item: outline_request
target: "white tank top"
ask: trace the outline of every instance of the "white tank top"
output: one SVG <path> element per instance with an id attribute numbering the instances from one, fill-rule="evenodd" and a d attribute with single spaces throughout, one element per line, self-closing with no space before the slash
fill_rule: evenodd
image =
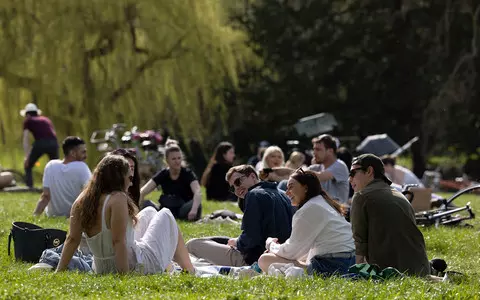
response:
<path id="1" fill-rule="evenodd" d="M 107 228 L 105 215 L 106 207 L 111 195 L 109 193 L 105 199 L 102 210 L 102 231 L 91 237 L 86 236 L 86 241 L 93 255 L 93 270 L 97 273 L 116 273 L 117 271 L 115 261 L 115 254 L 113 246 L 111 230 Z M 136 262 L 134 261 L 135 255 L 134 231 L 131 219 L 127 224 L 126 241 L 128 254 L 129 268 L 134 269 Z"/>

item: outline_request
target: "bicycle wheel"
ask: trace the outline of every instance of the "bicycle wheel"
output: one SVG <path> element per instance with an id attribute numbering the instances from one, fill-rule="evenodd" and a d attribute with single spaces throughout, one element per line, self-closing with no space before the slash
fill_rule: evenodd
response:
<path id="1" fill-rule="evenodd" d="M 465 204 L 465 202 L 468 202 L 474 199 L 479 199 L 480 197 L 480 183 L 479 185 L 475 185 L 471 186 L 459 191 L 448 199 L 446 199 L 445 204 L 446 207 L 453 207 L 460 206 Z"/>

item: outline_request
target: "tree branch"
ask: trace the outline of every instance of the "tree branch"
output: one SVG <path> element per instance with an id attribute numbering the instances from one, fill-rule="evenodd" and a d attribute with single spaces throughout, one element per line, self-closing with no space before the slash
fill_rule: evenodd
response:
<path id="1" fill-rule="evenodd" d="M 135 25 L 137 17 L 137 10 L 135 4 L 130 4 L 125 7 L 125 16 L 129 29 L 132 45 L 132 50 L 136 53 L 145 54 L 149 54 L 150 52 L 149 50 L 138 47 L 137 40 L 137 33 Z"/>
<path id="2" fill-rule="evenodd" d="M 142 76 L 144 72 L 154 66 L 155 63 L 159 61 L 164 60 L 172 59 L 188 51 L 188 50 L 181 47 L 182 42 L 189 32 L 187 32 L 182 36 L 181 36 L 173 46 L 163 55 L 153 55 L 140 65 L 136 67 L 134 74 L 132 78 L 122 86 L 112 93 L 110 100 L 112 104 L 115 102 L 128 91 L 131 90 L 136 81 Z M 175 50 L 178 53 L 174 54 Z"/>
<path id="3" fill-rule="evenodd" d="M 5 68 L 0 68 L 0 78 L 4 78 L 4 79 L 9 86 L 19 88 L 25 88 L 34 91 L 38 91 L 40 88 L 41 84 L 39 80 L 35 78 L 27 77 L 18 75 L 13 73 L 9 71 Z"/>
<path id="4" fill-rule="evenodd" d="M 97 57 L 105 56 L 113 51 L 114 45 L 113 38 L 110 36 L 106 36 L 102 35 L 99 39 L 96 44 L 96 47 L 92 49 L 86 51 L 86 55 L 89 59 L 93 59 Z"/>
<path id="5" fill-rule="evenodd" d="M 472 30 L 473 32 L 471 42 L 471 50 L 467 53 L 462 56 L 457 62 L 446 83 L 440 92 L 438 97 L 442 96 L 445 92 L 445 91 L 452 83 L 456 77 L 461 67 L 466 63 L 473 60 L 478 54 L 478 50 L 477 46 L 478 40 L 478 21 L 480 13 L 480 3 L 476 8 L 474 13 L 472 13 Z"/>

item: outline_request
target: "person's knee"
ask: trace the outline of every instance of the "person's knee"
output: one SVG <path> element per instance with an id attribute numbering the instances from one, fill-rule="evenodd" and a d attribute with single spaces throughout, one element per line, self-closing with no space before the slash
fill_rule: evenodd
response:
<path id="1" fill-rule="evenodd" d="M 188 252 L 195 255 L 199 240 L 200 239 L 191 239 L 185 244 Z"/>
<path id="2" fill-rule="evenodd" d="M 157 211 L 154 207 L 150 206 L 146 207 L 140 211 L 143 212 L 145 214 L 153 214 L 157 213 Z"/>
<path id="3" fill-rule="evenodd" d="M 157 211 L 154 207 L 148 206 L 140 210 L 140 211 L 137 216 L 138 219 L 150 219 L 154 217 L 157 212 Z"/>
<path id="4" fill-rule="evenodd" d="M 10 172 L 1 172 L 0 175 L 0 189 L 7 187 L 11 185 L 14 179 L 14 177 L 12 173 Z"/>
<path id="5" fill-rule="evenodd" d="M 261 270 L 265 273 L 267 273 L 270 265 L 271 264 L 270 255 L 266 253 L 261 255 L 258 260 L 258 264 Z"/>

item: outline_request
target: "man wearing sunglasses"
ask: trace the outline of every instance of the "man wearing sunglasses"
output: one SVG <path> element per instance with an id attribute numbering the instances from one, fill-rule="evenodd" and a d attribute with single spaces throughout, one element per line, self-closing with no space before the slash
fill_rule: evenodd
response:
<path id="1" fill-rule="evenodd" d="M 277 189 L 277 183 L 260 181 L 254 168 L 250 165 L 241 165 L 230 168 L 226 175 L 226 179 L 231 187 L 232 192 L 238 197 L 244 200 L 244 214 L 241 227 L 242 233 L 238 238 L 216 237 L 209 237 L 190 240 L 186 245 L 189 252 L 195 256 L 206 260 L 215 265 L 234 266 L 241 266 L 250 265 L 257 261 L 260 256 L 265 250 L 265 240 L 272 235 L 278 238 L 278 242 L 282 243 L 290 237 L 293 212 L 289 198 L 281 191 Z"/>
<path id="2" fill-rule="evenodd" d="M 372 154 L 365 154 L 354 158 L 350 171 L 349 180 L 355 192 L 353 197 L 350 215 L 356 251 L 356 263 L 364 263 L 375 264 L 382 268 L 393 267 L 400 271 L 412 275 L 423 276 L 430 274 L 430 265 L 426 254 L 424 237 L 416 225 L 414 210 L 408 200 L 398 191 L 390 187 L 391 182 L 385 175 L 384 165 L 378 157 Z"/>
<path id="3" fill-rule="evenodd" d="M 70 136 L 63 141 L 62 147 L 65 157 L 63 160 L 56 159 L 48 162 L 44 169 L 43 182 L 43 191 L 35 209 L 34 215 L 39 215 L 45 210 L 47 216 L 63 216 L 70 217 L 71 206 L 91 177 L 92 174 L 85 161 L 87 157 L 87 151 L 85 143 L 80 137 Z"/>

